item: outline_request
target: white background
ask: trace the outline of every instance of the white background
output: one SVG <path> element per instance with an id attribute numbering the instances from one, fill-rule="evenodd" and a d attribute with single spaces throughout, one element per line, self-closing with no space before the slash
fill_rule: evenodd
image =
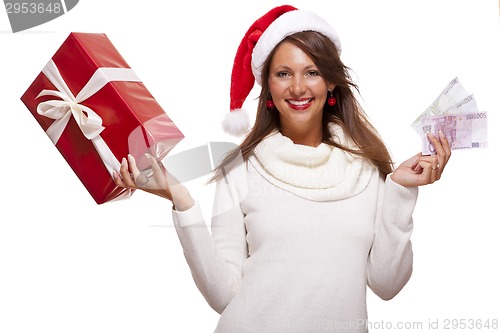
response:
<path id="1" fill-rule="evenodd" d="M 0 13 L 1 190 L 0 231 L 0 333 L 27 332 L 212 332 L 219 317 L 205 302 L 193 282 L 172 223 L 170 202 L 145 193 L 136 193 L 130 200 L 97 205 L 20 100 L 21 96 L 71 31 L 105 33 L 186 136 L 174 151 L 181 151 L 212 141 L 223 140 L 238 141 L 221 133 L 220 120 L 228 112 L 230 75 L 233 58 L 241 38 L 255 19 L 280 2 L 273 0 L 260 2 L 236 0 L 216 3 L 208 1 L 116 1 L 83 0 L 64 16 L 25 32 L 12 34 L 6 13 Z M 288 3 L 321 14 L 335 27 L 341 37 L 344 62 L 353 69 L 356 82 L 360 85 L 363 105 L 399 163 L 420 150 L 420 141 L 409 125 L 437 96 L 450 80 L 457 76 L 468 92 L 474 93 L 480 109 L 489 112 L 489 148 L 454 152 L 440 182 L 422 188 L 414 216 L 414 275 L 402 292 L 387 303 L 368 293 L 369 318 L 375 328 L 399 322 L 422 322 L 421 332 L 429 331 L 428 322 L 438 320 L 441 328 L 446 319 L 500 320 L 499 225 L 498 209 L 499 115 L 499 9 L 497 0 L 376 0 L 295 0 Z M 203 187 L 200 179 L 187 185 L 201 203 L 208 219 L 210 212 L 212 187 Z M 255 89 L 248 100 L 258 97 Z"/>

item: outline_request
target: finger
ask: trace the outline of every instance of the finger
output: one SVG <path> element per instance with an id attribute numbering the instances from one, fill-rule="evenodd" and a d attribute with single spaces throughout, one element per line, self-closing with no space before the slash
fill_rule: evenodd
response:
<path id="1" fill-rule="evenodd" d="M 151 166 L 150 175 L 149 177 L 151 177 L 155 180 L 154 184 L 155 184 L 156 189 L 164 189 L 168 187 L 167 184 L 166 173 L 162 164 L 155 159 L 151 154 L 146 153 L 145 155 L 148 159 L 150 163 Z"/>
<path id="2" fill-rule="evenodd" d="M 439 139 L 433 133 L 429 132 L 427 133 L 427 137 L 432 144 L 436 153 L 437 154 L 432 156 L 444 156 L 445 154 L 444 148 L 443 147 Z"/>
<path id="3" fill-rule="evenodd" d="M 436 172 L 436 179 L 439 179 L 440 177 L 443 164 L 445 161 L 446 157 L 446 153 L 440 141 L 440 139 L 433 134 L 429 132 L 428 131 L 427 136 L 429 140 L 432 144 L 434 148 L 436 154 L 434 155 L 429 156 L 432 157 L 431 164 L 432 162 L 432 167 Z M 442 133 L 442 130 L 438 132 Z"/>
<path id="4" fill-rule="evenodd" d="M 117 171 L 113 171 L 113 178 L 115 182 L 115 184 L 121 187 L 126 187 L 126 186 L 122 179 L 120 175 Z"/>
<path id="5" fill-rule="evenodd" d="M 421 185 L 432 184 L 436 179 L 436 168 L 433 167 L 431 162 L 425 161 L 420 161 L 420 166 L 422 169 L 421 177 L 422 183 Z"/>
<path id="6" fill-rule="evenodd" d="M 444 134 L 440 129 L 438 133 L 438 138 L 435 139 L 439 141 L 439 149 L 436 149 L 437 157 L 436 174 L 436 179 L 439 180 L 441 176 L 442 171 L 446 163 L 447 159 L 447 153 L 445 148 L 444 145 L 445 141 L 447 144 L 447 140 Z"/>
<path id="7" fill-rule="evenodd" d="M 140 172 L 136 164 L 135 158 L 130 154 L 128 154 L 128 158 L 129 168 L 131 172 L 134 179 L 137 180 L 140 174 Z"/>
<path id="8" fill-rule="evenodd" d="M 438 161 L 436 166 L 437 170 L 436 175 L 436 179 L 439 180 L 446 165 L 451 155 L 451 150 L 450 145 L 444 133 L 439 129 L 438 136 L 434 138 L 439 141 L 439 144 L 433 142 L 433 146 L 435 144 Z"/>
<path id="9" fill-rule="evenodd" d="M 421 159 L 422 153 L 418 153 L 408 160 L 408 164 L 412 170 L 415 170 L 416 166 L 417 167 L 420 157 Z"/>
<path id="10" fill-rule="evenodd" d="M 129 172 L 128 162 L 127 162 L 126 158 L 123 158 L 121 163 L 120 170 L 120 175 L 123 181 L 126 186 L 131 188 L 135 187 L 135 183 L 131 176 Z"/>
<path id="11" fill-rule="evenodd" d="M 444 133 L 441 131 L 439 131 L 439 136 L 441 144 L 443 148 L 445 154 L 443 160 L 441 164 L 441 167 L 444 168 L 448 161 L 451 155 L 451 149 L 450 144 Z"/>
<path id="12" fill-rule="evenodd" d="M 422 171 L 425 167 L 431 166 L 431 168 L 436 168 L 436 167 L 438 163 L 438 159 L 436 155 L 421 155 L 415 163 L 414 171 L 418 170 Z"/>
<path id="13" fill-rule="evenodd" d="M 445 134 L 440 130 L 439 129 L 438 136 L 439 134 L 439 139 L 445 151 L 451 154 L 451 149 L 450 144 Z"/>
<path id="14" fill-rule="evenodd" d="M 439 180 L 440 176 L 440 168 L 439 163 L 436 163 L 436 165 L 432 165 L 431 163 L 431 183 L 435 182 L 435 181 Z"/>
<path id="15" fill-rule="evenodd" d="M 440 161 L 439 155 L 433 155 L 435 156 L 431 156 L 428 161 L 429 161 L 431 168 L 431 181 L 432 183 L 439 179 L 440 178 L 440 174 L 441 170 L 440 165 L 439 159 Z"/>
<path id="16" fill-rule="evenodd" d="M 146 175 L 138 169 L 135 158 L 130 154 L 128 154 L 129 169 L 130 169 L 133 179 L 136 188 L 139 188 L 144 189 L 149 179 L 148 180 L 148 175 Z"/>
<path id="17" fill-rule="evenodd" d="M 153 157 L 153 156 L 147 153 L 148 154 L 145 154 L 149 161 L 151 165 L 152 170 L 154 175 L 163 175 L 162 169 L 161 168 L 159 164 Z"/>
<path id="18" fill-rule="evenodd" d="M 414 164 L 414 166 L 412 166 L 412 169 L 415 173 L 420 174 L 422 173 L 423 169 L 420 164 L 420 160 L 417 160 Z"/>

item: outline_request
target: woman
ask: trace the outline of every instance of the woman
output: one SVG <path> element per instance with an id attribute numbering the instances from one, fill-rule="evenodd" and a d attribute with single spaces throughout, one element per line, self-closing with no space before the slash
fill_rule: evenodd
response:
<path id="1" fill-rule="evenodd" d="M 437 152 L 434 157 L 417 154 L 393 170 L 391 158 L 386 147 L 356 101 L 353 92 L 356 88 L 339 56 L 341 47 L 337 34 L 323 19 L 312 13 L 297 10 L 290 6 L 281 6 L 271 10 L 253 24 L 240 44 L 233 69 L 230 118 L 226 123 L 241 130 L 241 106 L 256 79 L 262 87 L 255 124 L 238 149 L 224 160 L 213 178 L 217 181 L 211 234 L 207 228 L 197 204 L 182 185 L 177 183 L 151 158 L 154 176 L 143 184 L 133 158 L 124 161 L 115 182 L 125 188 L 140 189 L 168 198 L 174 203 L 173 220 L 196 284 L 212 308 L 222 314 L 215 332 L 367 332 L 366 285 L 382 298 L 391 300 L 411 278 L 413 256 L 410 238 L 412 230 L 412 214 L 417 198 L 418 187 L 438 181 L 451 155 L 449 144 L 443 135 L 429 137 Z"/>

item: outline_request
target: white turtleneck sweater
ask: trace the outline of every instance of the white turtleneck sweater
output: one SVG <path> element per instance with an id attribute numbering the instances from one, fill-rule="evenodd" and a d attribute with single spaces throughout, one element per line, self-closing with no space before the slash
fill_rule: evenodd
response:
<path id="1" fill-rule="evenodd" d="M 197 286 L 211 307 L 221 315 L 215 332 L 287 333 L 324 332 L 367 332 L 366 286 L 383 299 L 393 298 L 408 281 L 412 270 L 412 249 L 410 239 L 412 228 L 412 215 L 417 197 L 417 188 L 405 188 L 393 182 L 390 177 L 382 180 L 377 169 L 361 158 L 324 144 L 314 148 L 295 144 L 277 131 L 258 144 L 247 164 L 239 158 L 226 168 L 225 177 L 217 183 L 210 231 L 207 227 L 198 204 L 186 211 L 173 211 L 173 219 L 188 263 Z M 339 128 L 335 130 L 340 143 L 346 143 Z"/>

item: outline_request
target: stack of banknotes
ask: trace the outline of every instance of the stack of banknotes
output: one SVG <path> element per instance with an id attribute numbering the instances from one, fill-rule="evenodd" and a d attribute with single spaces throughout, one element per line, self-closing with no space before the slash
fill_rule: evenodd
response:
<path id="1" fill-rule="evenodd" d="M 427 155 L 435 155 L 434 146 L 429 142 L 427 135 L 428 131 L 437 136 L 439 131 L 443 132 L 449 141 L 451 149 L 483 148 L 487 147 L 487 112 L 483 111 L 479 111 L 473 94 L 469 94 L 463 87 L 458 78 L 454 78 L 446 87 L 437 98 L 411 125 L 414 130 L 422 137 L 422 154 Z"/>

